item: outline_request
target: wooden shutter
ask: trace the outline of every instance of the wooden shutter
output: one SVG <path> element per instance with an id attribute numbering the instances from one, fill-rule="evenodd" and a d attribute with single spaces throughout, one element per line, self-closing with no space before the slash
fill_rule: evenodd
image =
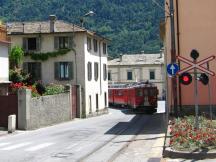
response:
<path id="1" fill-rule="evenodd" d="M 69 49 L 73 49 L 74 45 L 73 38 L 71 35 L 69 38 L 68 36 L 68 47 Z"/>
<path id="2" fill-rule="evenodd" d="M 36 62 L 36 66 L 35 70 L 36 78 L 37 80 L 41 80 L 41 72 L 42 74 L 41 67 L 41 62 Z"/>
<path id="3" fill-rule="evenodd" d="M 28 72 L 28 64 L 29 63 L 25 62 L 23 64 L 23 72 L 27 74 Z"/>
<path id="4" fill-rule="evenodd" d="M 37 37 L 36 40 L 36 50 L 39 51 L 41 50 L 41 37 Z"/>
<path id="5" fill-rule="evenodd" d="M 60 78 L 60 63 L 59 62 L 55 62 L 54 65 L 54 76 L 56 80 L 59 80 Z"/>
<path id="6" fill-rule="evenodd" d="M 58 50 L 59 48 L 59 37 L 54 37 L 54 49 Z"/>
<path id="7" fill-rule="evenodd" d="M 69 62 L 68 64 L 69 72 L 69 80 L 72 80 L 74 77 L 74 73 L 73 62 Z"/>
<path id="8" fill-rule="evenodd" d="M 27 38 L 23 38 L 23 50 L 26 51 L 27 51 L 28 47 L 28 39 Z"/>

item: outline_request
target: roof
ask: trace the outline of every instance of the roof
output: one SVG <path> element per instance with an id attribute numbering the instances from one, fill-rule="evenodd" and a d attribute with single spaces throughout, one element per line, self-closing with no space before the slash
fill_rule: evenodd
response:
<path id="1" fill-rule="evenodd" d="M 42 21 L 16 22 L 8 22 L 7 25 L 7 34 L 11 35 L 15 35 L 34 34 L 39 34 L 60 33 L 64 33 L 83 32 L 87 32 L 88 34 L 96 36 L 106 40 L 109 40 L 97 34 L 96 32 L 88 30 L 77 25 L 60 20 L 56 20 L 55 23 L 54 32 L 51 32 L 50 29 L 50 22 L 49 20 L 47 21 Z"/>
<path id="2" fill-rule="evenodd" d="M 145 65 L 160 64 L 164 64 L 164 56 L 162 53 L 162 58 L 160 53 L 156 53 L 158 54 L 133 54 L 123 55 L 118 58 L 108 61 L 108 65 Z"/>

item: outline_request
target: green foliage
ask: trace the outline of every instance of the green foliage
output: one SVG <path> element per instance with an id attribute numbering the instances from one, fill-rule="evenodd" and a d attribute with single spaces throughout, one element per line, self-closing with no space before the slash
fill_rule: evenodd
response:
<path id="1" fill-rule="evenodd" d="M 56 14 L 58 18 L 70 22 L 80 25 L 79 17 L 85 14 L 87 11 L 92 10 L 96 13 L 93 17 L 84 17 L 84 24 L 85 27 L 95 31 L 111 40 L 109 47 L 109 53 L 112 56 L 116 56 L 122 53 L 138 53 L 142 51 L 149 52 L 158 52 L 162 45 L 159 36 L 159 21 L 164 18 L 164 11 L 159 8 L 150 0 L 102 0 L 90 0 L 86 1 L 82 0 L 45 0 L 0 0 L 0 14 L 5 20 L 12 21 L 24 21 L 47 20 L 49 14 Z M 163 5 L 164 0 L 158 0 L 156 1 Z M 47 58 L 41 58 L 45 60 Z"/>
<path id="2" fill-rule="evenodd" d="M 16 67 L 20 67 L 20 65 L 22 62 L 24 57 L 24 53 L 21 47 L 17 46 L 14 46 L 11 51 L 10 54 L 9 58 L 10 62 L 10 65 L 12 69 L 15 69 Z"/>
<path id="3" fill-rule="evenodd" d="M 63 85 L 59 85 L 51 84 L 52 85 L 48 85 L 46 88 L 46 92 L 42 95 L 53 95 L 61 93 L 64 93 L 65 91 L 65 90 Z"/>
<path id="4" fill-rule="evenodd" d="M 18 83 L 25 82 L 25 80 L 27 80 L 29 76 L 28 74 L 24 74 L 21 69 L 14 68 L 16 69 L 10 69 L 9 74 L 9 80 L 13 82 L 14 83 Z"/>
<path id="5" fill-rule="evenodd" d="M 36 60 L 45 61 L 49 59 L 51 57 L 56 57 L 58 56 L 67 54 L 70 50 L 71 49 L 60 49 L 62 50 L 52 52 L 42 53 L 25 53 L 25 56 L 30 56 L 32 60 Z"/>

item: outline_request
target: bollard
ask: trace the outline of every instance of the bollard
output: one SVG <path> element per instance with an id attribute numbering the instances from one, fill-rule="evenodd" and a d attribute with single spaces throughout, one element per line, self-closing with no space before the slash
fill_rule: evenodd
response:
<path id="1" fill-rule="evenodd" d="M 9 115 L 8 118 L 8 133 L 13 133 L 16 129 L 16 115 Z"/>

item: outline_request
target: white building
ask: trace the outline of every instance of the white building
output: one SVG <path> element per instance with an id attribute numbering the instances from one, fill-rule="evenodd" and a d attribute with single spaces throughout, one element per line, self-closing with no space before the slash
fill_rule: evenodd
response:
<path id="1" fill-rule="evenodd" d="M 6 28 L 2 25 L 0 25 L 0 95 L 7 95 L 8 91 L 8 83 L 10 83 L 9 80 L 9 62 L 8 53 L 8 49 L 10 42 L 8 42 L 6 35 Z"/>
<path id="2" fill-rule="evenodd" d="M 159 93 L 159 98 L 163 98 L 165 94 L 164 77 L 164 55 L 160 54 L 131 54 L 129 55 L 120 55 L 120 57 L 112 60 L 108 61 L 108 76 L 109 84 L 116 83 L 122 83 L 141 82 L 145 82 L 147 81 L 153 83 L 158 87 Z"/>
<path id="3" fill-rule="evenodd" d="M 51 15 L 49 21 L 39 22 L 17 22 L 9 23 L 10 27 L 8 30 L 8 34 L 11 38 L 12 46 L 18 45 L 24 48 L 26 55 L 23 66 L 25 71 L 32 74 L 37 80 L 42 80 L 44 84 L 53 83 L 64 84 L 81 85 L 82 92 L 82 96 L 79 101 L 82 103 L 82 108 L 80 108 L 80 116 L 84 117 L 96 114 L 101 111 L 106 110 L 107 104 L 108 81 L 106 68 L 107 64 L 107 39 L 98 35 L 94 32 L 85 29 L 75 25 L 63 21 L 57 20 L 55 16 Z"/>

